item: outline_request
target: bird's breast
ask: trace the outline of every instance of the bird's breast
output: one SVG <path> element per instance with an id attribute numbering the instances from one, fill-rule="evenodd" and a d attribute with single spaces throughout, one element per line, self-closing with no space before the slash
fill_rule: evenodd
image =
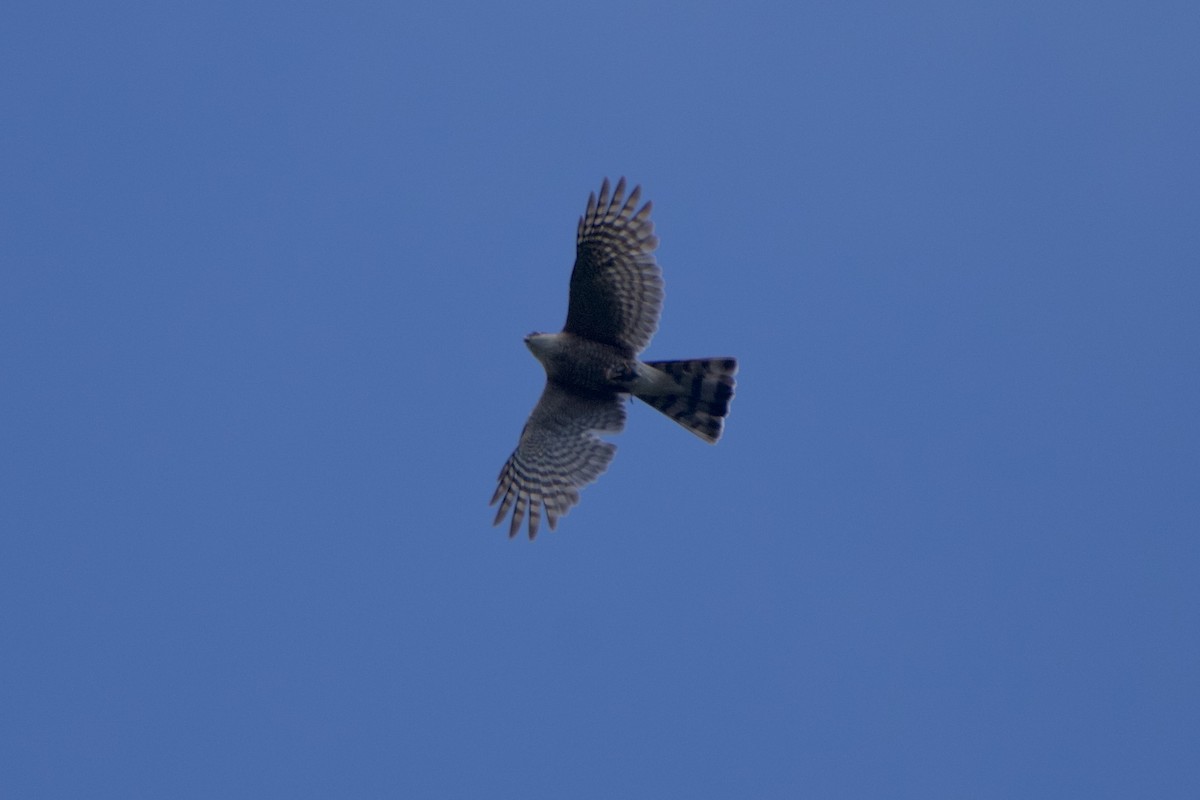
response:
<path id="1" fill-rule="evenodd" d="M 530 348 L 545 368 L 548 378 L 568 387 L 594 392 L 629 391 L 623 386 L 629 376 L 635 374 L 637 362 L 614 347 L 570 334 L 562 333 L 538 337 L 544 339 Z"/>

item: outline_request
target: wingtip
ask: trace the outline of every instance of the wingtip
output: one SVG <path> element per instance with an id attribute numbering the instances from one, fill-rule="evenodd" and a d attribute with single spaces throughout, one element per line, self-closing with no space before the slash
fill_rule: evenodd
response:
<path id="1" fill-rule="evenodd" d="M 610 190 L 610 184 L 609 180 L 606 176 L 602 182 L 598 199 L 598 207 L 605 207 L 609 204 Z"/>

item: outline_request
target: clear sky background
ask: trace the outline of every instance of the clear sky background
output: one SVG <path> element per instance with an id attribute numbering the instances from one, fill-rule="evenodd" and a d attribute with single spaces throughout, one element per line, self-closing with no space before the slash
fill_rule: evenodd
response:
<path id="1" fill-rule="evenodd" d="M 1197 3 L 146 3 L 40 3 L 7 9 L 0 32 L 0 791 L 4 797 L 901 798 L 1196 798 L 1200 793 L 1200 13 Z M 510 542 L 486 503 L 544 380 L 521 337 L 562 326 L 577 218 L 603 177 L 625 175 L 652 199 L 668 295 L 649 358 L 739 356 L 741 379 L 724 440 L 711 448 L 645 406 L 634 405 L 613 466 L 555 532 Z"/>

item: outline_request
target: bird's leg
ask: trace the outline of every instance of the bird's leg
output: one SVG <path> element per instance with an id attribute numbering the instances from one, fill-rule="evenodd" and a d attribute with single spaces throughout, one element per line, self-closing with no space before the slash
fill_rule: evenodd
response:
<path id="1" fill-rule="evenodd" d="M 638 374 L 636 364 L 631 362 L 625 362 L 608 367 L 605 372 L 605 377 L 609 382 L 621 387 L 628 387 L 638 378 Z"/>

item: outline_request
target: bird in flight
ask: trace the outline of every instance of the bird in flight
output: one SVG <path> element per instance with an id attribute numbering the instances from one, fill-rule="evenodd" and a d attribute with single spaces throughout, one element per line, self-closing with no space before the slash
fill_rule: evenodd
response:
<path id="1" fill-rule="evenodd" d="M 531 333 L 523 341 L 547 372 L 546 385 L 522 432 L 517 447 L 500 472 L 498 486 L 489 504 L 501 503 L 493 524 L 499 524 L 512 509 L 509 538 L 516 536 L 527 514 L 529 539 L 537 537 L 543 506 L 551 530 L 579 499 L 579 490 L 601 476 L 613 458 L 616 447 L 596 434 L 616 434 L 624 428 L 628 395 L 638 397 L 710 444 L 719 440 L 734 392 L 737 360 L 725 358 L 641 362 L 636 356 L 647 347 L 658 326 L 663 298 L 663 281 L 653 253 L 658 244 L 650 217 L 650 201 L 638 208 L 640 185 L 625 198 L 626 181 L 621 177 L 612 193 L 605 178 L 598 197 L 593 193 L 578 224 L 576 258 L 571 277 L 567 320 L 561 333 Z"/>

